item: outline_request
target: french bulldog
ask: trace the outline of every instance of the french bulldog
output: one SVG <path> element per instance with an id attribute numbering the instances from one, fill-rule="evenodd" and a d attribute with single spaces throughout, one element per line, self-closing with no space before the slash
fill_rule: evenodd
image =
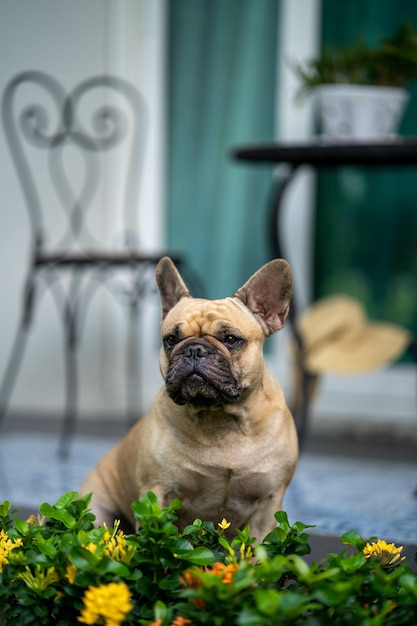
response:
<path id="1" fill-rule="evenodd" d="M 292 292 L 291 272 L 288 263 L 281 259 L 271 261 L 258 270 L 232 297 L 215 300 L 192 298 L 172 259 L 165 257 L 157 264 L 156 277 L 162 304 L 162 346 L 160 354 L 160 369 L 165 383 L 148 414 L 138 421 L 119 444 L 110 450 L 84 480 L 79 495 L 92 493 L 91 508 L 96 517 L 96 523 L 112 525 L 115 519 L 123 519 L 134 525 L 131 503 L 151 491 L 158 497 L 162 506 L 166 506 L 176 497 L 182 501 L 177 523 L 180 529 L 199 518 L 216 524 L 224 518 L 232 523 L 225 535 L 234 536 L 235 529 L 250 524 L 251 535 L 260 541 L 275 525 L 274 513 L 281 509 L 284 493 L 292 477 L 298 457 L 298 444 L 294 422 L 278 382 L 266 365 L 263 354 L 263 345 L 266 338 L 283 327 L 288 314 Z"/>

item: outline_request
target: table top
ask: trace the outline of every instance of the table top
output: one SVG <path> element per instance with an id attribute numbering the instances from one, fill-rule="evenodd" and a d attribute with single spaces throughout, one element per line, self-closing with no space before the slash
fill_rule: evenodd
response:
<path id="1" fill-rule="evenodd" d="M 417 164 L 417 136 L 377 142 L 335 142 L 325 141 L 321 139 L 303 143 L 276 142 L 253 144 L 237 147 L 232 150 L 232 158 L 236 160 L 255 163 L 268 163 L 272 164 L 283 163 L 291 164 L 295 166 L 304 165 L 310 165 L 316 167 L 334 167 L 346 165 L 380 166 L 384 165 L 391 166 L 401 166 Z"/>

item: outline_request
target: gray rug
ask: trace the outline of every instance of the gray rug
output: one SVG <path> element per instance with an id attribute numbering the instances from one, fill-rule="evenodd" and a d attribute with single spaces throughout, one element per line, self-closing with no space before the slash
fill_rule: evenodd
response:
<path id="1" fill-rule="evenodd" d="M 349 530 L 356 530 L 366 539 L 373 535 L 402 544 L 417 544 L 417 499 L 412 495 L 417 486 L 417 464 L 328 456 L 306 453 L 301 456 L 296 473 L 285 498 L 284 505 L 291 522 L 299 521 L 316 526 L 316 532 L 340 535 Z M 78 490 L 83 478 L 96 462 L 115 442 L 107 438 L 77 436 L 73 442 L 69 458 L 63 462 L 57 458 L 57 439 L 56 435 L 11 433 L 3 435 L 0 444 L 0 501 L 9 500 L 16 509 L 37 509 L 42 502 L 54 503 L 64 492 Z"/>

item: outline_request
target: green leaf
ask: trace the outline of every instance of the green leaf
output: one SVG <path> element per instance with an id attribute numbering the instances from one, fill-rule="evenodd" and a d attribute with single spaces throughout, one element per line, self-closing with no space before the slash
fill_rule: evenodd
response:
<path id="1" fill-rule="evenodd" d="M 409 573 L 409 574 L 402 575 L 399 579 L 399 583 L 401 587 L 408 590 L 413 591 L 417 598 L 417 576 L 413 574 Z"/>
<path id="2" fill-rule="evenodd" d="M 356 547 L 359 545 L 357 544 L 362 544 L 363 542 L 362 538 L 361 537 L 357 532 L 353 531 L 348 531 L 341 536 L 341 539 L 342 543 Z"/>
<path id="3" fill-rule="evenodd" d="M 58 500 L 55 505 L 55 507 L 59 509 L 63 509 L 65 508 L 75 500 L 76 500 L 78 496 L 78 492 L 67 492 L 67 493 L 61 496 Z"/>
<path id="4" fill-rule="evenodd" d="M 201 519 L 197 518 L 193 521 L 193 526 L 197 528 L 201 528 L 203 524 L 203 521 Z"/>
<path id="5" fill-rule="evenodd" d="M 288 555 L 288 559 L 293 565 L 294 570 L 300 575 L 305 575 L 309 573 L 310 569 L 310 568 L 306 561 L 305 561 L 299 556 L 294 554 L 289 556 Z"/>
<path id="6" fill-rule="evenodd" d="M 90 544 L 88 543 L 93 543 L 97 545 L 103 542 L 105 536 L 108 530 L 104 527 L 96 527 L 89 531 L 82 531 L 78 533 L 79 544 L 84 546 Z"/>
<path id="7" fill-rule="evenodd" d="M 83 548 L 76 546 L 71 552 L 71 562 L 76 568 L 80 570 L 84 570 L 96 565 L 98 561 L 98 557 L 93 553 Z"/>
<path id="8" fill-rule="evenodd" d="M 294 591 L 289 593 L 282 593 L 280 597 L 280 612 L 284 614 L 287 618 L 296 616 L 301 614 L 306 608 L 307 598 L 303 595 Z"/>
<path id="9" fill-rule="evenodd" d="M 345 572 L 350 573 L 354 572 L 363 567 L 366 561 L 365 555 L 361 551 L 341 560 L 340 559 L 339 563 L 341 567 Z"/>
<path id="10" fill-rule="evenodd" d="M 29 527 L 28 523 L 22 519 L 16 518 L 14 521 L 15 528 L 17 529 L 20 534 L 25 535 L 28 533 Z"/>
<path id="11" fill-rule="evenodd" d="M 189 525 L 184 528 L 182 532 L 182 535 L 185 535 L 192 534 L 199 531 L 200 527 L 197 526 L 193 524 L 194 525 Z"/>
<path id="12" fill-rule="evenodd" d="M 207 565 L 213 563 L 214 559 L 214 555 L 212 551 L 207 548 L 203 547 L 198 547 L 185 554 L 181 557 L 188 562 L 197 565 Z"/>
<path id="13" fill-rule="evenodd" d="M 219 543 L 225 550 L 229 552 L 230 550 L 230 545 L 226 538 L 224 537 L 219 537 Z"/>
<path id="14" fill-rule="evenodd" d="M 161 508 L 159 500 L 156 495 L 152 492 L 148 492 L 143 496 L 142 501 L 150 506 L 159 510 Z"/>
<path id="15" fill-rule="evenodd" d="M 272 615 L 276 613 L 279 605 L 280 598 L 280 594 L 276 590 L 272 589 L 255 589 L 254 594 L 256 604 L 259 611 L 265 615 Z"/>
<path id="16" fill-rule="evenodd" d="M 57 552 L 56 548 L 50 541 L 46 541 L 42 536 L 43 535 L 38 534 L 36 539 L 36 544 L 39 548 L 40 552 L 45 555 L 52 558 L 56 556 Z"/>
<path id="17" fill-rule="evenodd" d="M 159 600 L 155 603 L 154 608 L 154 613 L 155 621 L 160 620 L 164 620 L 166 616 L 167 612 L 167 608 L 165 604 L 161 601 Z"/>
<path id="18" fill-rule="evenodd" d="M 255 608 L 249 608 L 244 609 L 238 614 L 236 622 L 237 622 L 238 626 L 265 626 L 265 618 L 258 613 Z"/>
<path id="19" fill-rule="evenodd" d="M 72 529 L 76 524 L 76 520 L 68 511 L 64 509 L 58 508 L 47 503 L 43 503 L 40 507 L 41 514 L 53 520 L 59 521 L 63 523 L 67 528 Z"/>
<path id="20" fill-rule="evenodd" d="M 168 508 L 171 511 L 180 509 L 183 505 L 182 501 L 179 499 L 176 499 L 172 500 Z"/>
<path id="21" fill-rule="evenodd" d="M 0 505 L 0 516 L 5 516 L 9 513 L 11 506 L 10 502 L 8 501 L 3 501 Z"/>
<path id="22" fill-rule="evenodd" d="M 111 574 L 122 578 L 129 576 L 130 572 L 129 568 L 122 562 L 114 561 L 107 557 L 105 557 L 100 560 L 96 566 L 96 570 L 98 574 L 102 575 L 107 574 Z"/>
<path id="23" fill-rule="evenodd" d="M 152 514 L 152 510 L 151 506 L 148 502 L 142 501 L 134 501 L 131 506 L 133 512 L 135 517 L 138 518 L 144 518 Z"/>
<path id="24" fill-rule="evenodd" d="M 281 543 L 285 541 L 287 538 L 289 530 L 289 526 L 287 524 L 281 523 L 281 525 L 274 528 L 274 529 L 271 534 L 272 535 Z"/>
<path id="25" fill-rule="evenodd" d="M 327 585 L 322 585 L 315 590 L 314 590 L 313 594 L 315 598 L 324 604 L 328 606 L 335 606 L 340 603 L 342 599 L 339 592 L 335 587 L 330 584 L 325 584 Z"/>
<path id="26" fill-rule="evenodd" d="M 237 544 L 243 544 L 248 545 L 254 543 L 255 539 L 255 538 L 251 537 L 250 534 L 250 526 L 248 523 L 243 529 L 243 530 L 236 529 L 236 538 L 232 540 L 232 544 L 231 545 L 233 546 Z"/>
<path id="27" fill-rule="evenodd" d="M 323 580 L 330 579 L 335 579 L 338 575 L 340 572 L 340 568 L 336 567 L 332 567 L 313 575 L 312 580 L 314 580 L 314 583 L 317 583 Z"/>
<path id="28" fill-rule="evenodd" d="M 282 511 L 279 511 L 275 513 L 275 517 L 276 521 L 280 524 L 283 523 L 289 526 L 288 516 L 286 512 Z"/>
<path id="29" fill-rule="evenodd" d="M 168 537 L 170 536 L 177 535 L 178 533 L 178 529 L 175 525 L 170 522 L 166 522 L 162 527 L 160 533 Z"/>
<path id="30" fill-rule="evenodd" d="M 301 522 L 297 521 L 292 527 L 295 532 L 299 533 L 304 530 L 308 528 L 313 528 L 317 527 L 314 525 L 307 525 Z M 307 533 L 304 534 L 307 536 L 307 541 L 309 537 Z M 303 536 L 305 535 L 300 535 Z"/>

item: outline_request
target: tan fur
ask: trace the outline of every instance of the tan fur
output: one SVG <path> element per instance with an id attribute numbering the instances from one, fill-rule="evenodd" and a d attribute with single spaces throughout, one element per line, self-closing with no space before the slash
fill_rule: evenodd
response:
<path id="1" fill-rule="evenodd" d="M 250 523 L 251 534 L 260 540 L 275 526 L 274 513 L 281 508 L 284 492 L 294 472 L 298 454 L 297 438 L 293 420 L 278 382 L 265 365 L 262 348 L 265 337 L 284 325 L 291 295 L 291 280 L 288 263 L 278 260 L 264 266 L 231 298 L 213 301 L 191 298 L 177 271 L 169 259 L 163 259 L 157 269 L 156 275 L 161 294 L 163 315 L 162 336 L 169 341 L 161 350 L 160 367 L 166 384 L 159 393 L 150 412 L 133 427 L 124 439 L 105 456 L 85 479 L 80 494 L 93 492 L 92 507 L 98 522 L 111 524 L 115 518 L 123 517 L 134 525 L 130 504 L 149 491 L 155 492 L 164 507 L 175 497 L 182 500 L 178 523 L 181 528 L 197 518 L 217 523 L 224 517 L 233 524 L 228 534 Z M 182 393 L 185 383 L 178 383 L 184 363 L 189 361 L 190 348 L 204 374 L 201 390 L 199 375 L 188 390 L 196 399 L 174 400 L 169 396 L 171 381 L 176 394 L 178 386 Z M 211 394 L 211 382 L 216 389 L 233 395 L 232 401 L 199 401 L 206 394 Z M 226 344 L 235 334 L 239 339 L 238 347 Z M 267 299 L 261 294 L 267 290 Z"/>

